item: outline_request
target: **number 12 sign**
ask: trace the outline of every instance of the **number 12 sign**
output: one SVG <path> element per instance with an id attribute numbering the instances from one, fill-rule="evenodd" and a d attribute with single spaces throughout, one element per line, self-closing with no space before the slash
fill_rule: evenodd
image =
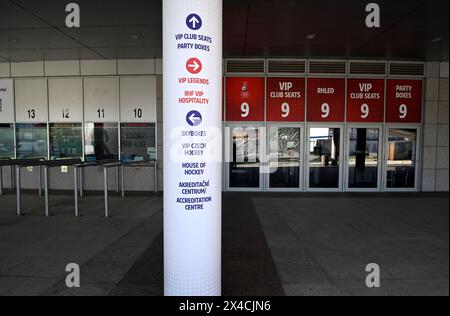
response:
<path id="1" fill-rule="evenodd" d="M 421 123 L 422 113 L 422 80 L 387 80 L 387 114 L 386 121 L 389 123 Z"/>
<path id="2" fill-rule="evenodd" d="M 264 121 L 264 100 L 265 92 L 264 88 L 265 82 L 264 78 L 247 78 L 237 77 L 231 78 L 226 78 L 226 120 L 232 122 L 239 122 L 244 121 L 251 122 Z"/>

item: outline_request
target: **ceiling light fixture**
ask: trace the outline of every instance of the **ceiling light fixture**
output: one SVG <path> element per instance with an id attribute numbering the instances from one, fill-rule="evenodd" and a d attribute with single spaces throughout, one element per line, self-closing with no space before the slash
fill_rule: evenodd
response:
<path id="1" fill-rule="evenodd" d="M 307 41 L 308 40 L 312 40 L 316 38 L 316 34 L 310 34 L 306 36 Z"/>
<path id="2" fill-rule="evenodd" d="M 135 34 L 130 37 L 134 40 L 138 40 L 139 38 L 139 36 Z"/>
<path id="3" fill-rule="evenodd" d="M 433 39 L 432 42 L 437 43 L 442 41 L 442 37 L 437 37 Z"/>

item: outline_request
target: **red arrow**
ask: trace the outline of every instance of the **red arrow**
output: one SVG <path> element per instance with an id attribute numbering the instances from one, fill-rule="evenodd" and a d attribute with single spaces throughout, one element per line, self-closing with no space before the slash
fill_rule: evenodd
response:
<path id="1" fill-rule="evenodd" d="M 202 70 L 202 64 L 199 59 L 195 58 L 192 58 L 187 61 L 186 66 L 187 71 L 191 73 L 192 74 L 197 74 L 201 72 Z"/>

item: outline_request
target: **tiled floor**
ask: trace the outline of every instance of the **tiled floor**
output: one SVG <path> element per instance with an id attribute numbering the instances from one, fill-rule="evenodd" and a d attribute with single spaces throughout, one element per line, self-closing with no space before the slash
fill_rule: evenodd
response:
<path id="1" fill-rule="evenodd" d="M 270 194 L 225 193 L 223 212 L 223 295 L 449 295 L 449 228 L 448 195 Z M 102 196 L 89 196 L 81 200 L 82 218 L 72 217 L 72 197 L 61 195 L 51 196 L 51 218 L 43 218 L 43 201 L 35 195 L 24 195 L 24 217 L 15 217 L 15 195 L 0 196 L 0 295 L 161 295 L 163 291 L 163 278 L 162 197 L 158 196 L 120 198 L 112 196 L 110 202 L 112 219 L 104 219 Z M 81 266 L 81 289 L 65 288 L 65 266 L 73 261 Z M 366 275 L 365 268 L 368 263 L 377 263 L 381 269 L 381 289 L 368 289 L 365 283 Z"/>

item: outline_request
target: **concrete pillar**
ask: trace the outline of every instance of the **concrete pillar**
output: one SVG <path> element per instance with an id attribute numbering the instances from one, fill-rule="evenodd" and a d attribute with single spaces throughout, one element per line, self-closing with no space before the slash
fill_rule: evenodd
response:
<path id="1" fill-rule="evenodd" d="M 221 169 L 222 147 L 221 122 L 222 92 L 222 0 L 163 0 L 163 70 L 164 92 L 163 100 L 164 124 L 164 253 L 165 279 L 165 296 L 221 296 Z"/>

